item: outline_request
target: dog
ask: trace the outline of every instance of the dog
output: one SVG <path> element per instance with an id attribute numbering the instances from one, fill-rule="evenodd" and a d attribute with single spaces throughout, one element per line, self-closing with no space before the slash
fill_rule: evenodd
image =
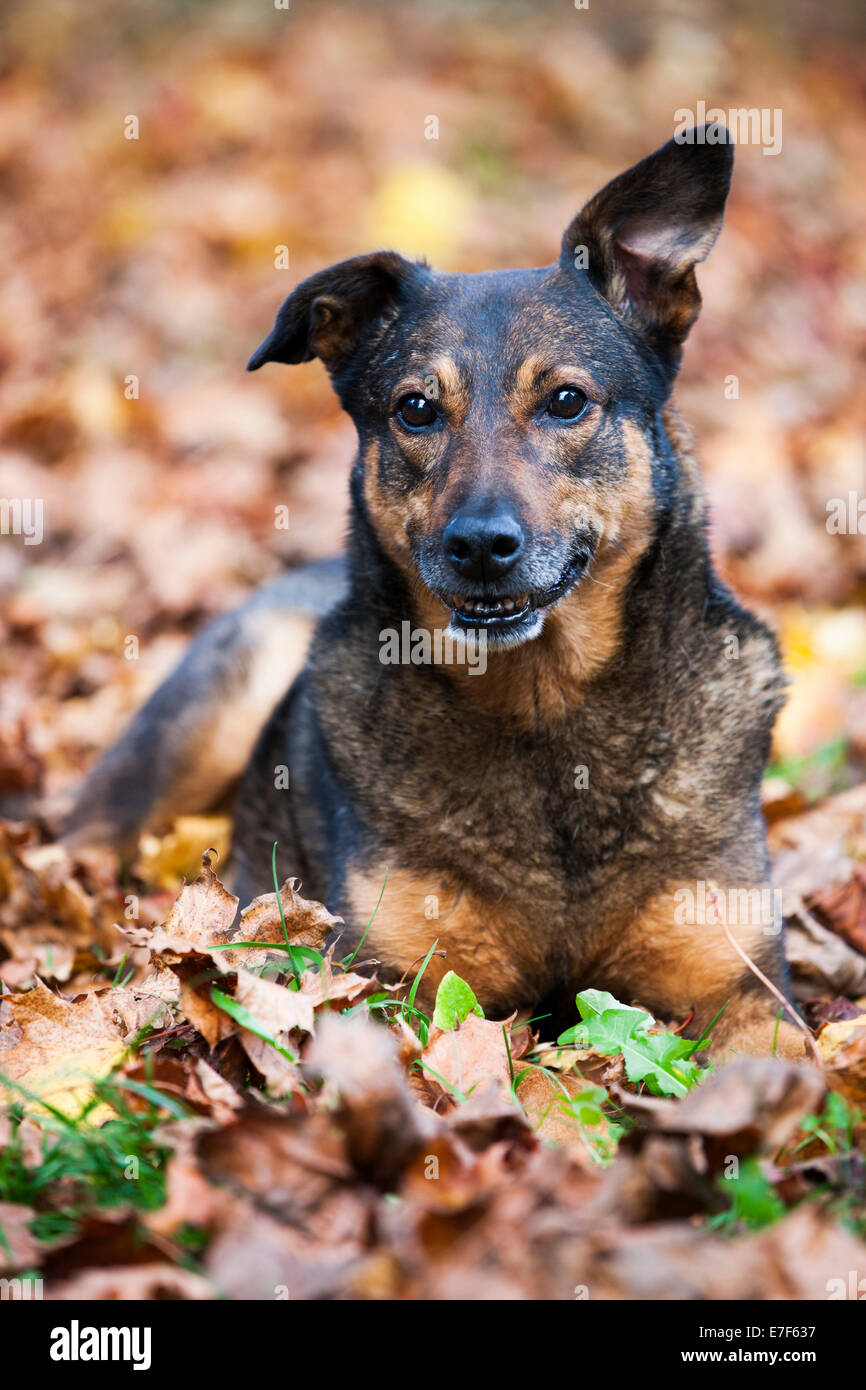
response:
<path id="1" fill-rule="evenodd" d="M 714 1021 L 709 1050 L 803 1056 L 803 1036 L 741 955 L 786 994 L 782 923 L 765 909 L 769 879 L 759 789 L 784 688 L 774 636 L 726 590 L 710 563 L 700 471 L 671 395 L 685 339 L 701 305 L 694 271 L 718 237 L 732 171 L 733 149 L 725 128 L 712 125 L 675 138 L 603 187 L 566 228 L 558 261 L 541 268 L 450 275 L 387 250 L 359 256 L 312 275 L 289 295 L 247 368 L 321 360 L 358 434 L 347 559 L 288 574 L 207 630 L 88 779 L 66 828 L 67 841 L 133 843 L 143 825 L 208 804 L 241 775 L 235 815 L 234 886 L 242 901 L 269 888 L 274 840 L 283 866 L 346 921 L 345 941 L 364 944 L 388 982 L 411 976 L 436 942 L 418 1001 L 427 1008 L 446 969 L 468 980 L 488 1017 L 543 1007 L 563 1026 L 575 1021 L 575 992 L 594 985 L 679 1023 L 695 1039 Z M 383 659 L 386 633 L 435 638 L 451 658 Z M 296 653 L 311 638 L 302 670 Z"/>

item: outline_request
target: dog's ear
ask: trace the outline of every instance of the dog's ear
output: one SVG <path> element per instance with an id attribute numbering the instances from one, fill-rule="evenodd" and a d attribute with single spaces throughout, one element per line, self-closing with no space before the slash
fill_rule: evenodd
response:
<path id="1" fill-rule="evenodd" d="M 662 357 L 676 362 L 682 344 L 699 311 L 701 301 L 693 266 L 706 258 L 720 230 L 733 164 L 733 147 L 724 125 L 710 125 L 685 131 L 609 183 L 587 203 L 568 228 L 563 239 L 562 264 L 585 269 L 593 285 L 623 320 L 647 336 Z"/>
<path id="2" fill-rule="evenodd" d="M 420 268 L 393 252 L 376 252 L 348 260 L 315 274 L 296 287 L 279 309 L 273 329 L 249 360 L 246 370 L 254 371 L 269 361 L 295 365 L 318 356 L 332 372 L 351 356 L 365 330 L 397 303 L 412 277 Z"/>

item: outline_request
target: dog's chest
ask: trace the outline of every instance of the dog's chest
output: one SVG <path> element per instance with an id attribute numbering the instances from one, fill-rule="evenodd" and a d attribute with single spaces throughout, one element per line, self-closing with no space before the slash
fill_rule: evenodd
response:
<path id="1" fill-rule="evenodd" d="M 357 683 L 326 711 L 320 709 L 337 778 L 362 833 L 352 835 L 339 869 L 340 891 L 333 905 L 354 928 L 366 926 L 386 884 L 366 943 L 388 978 L 412 972 L 435 943 L 448 954 L 428 967 L 428 985 L 434 985 L 446 966 L 470 979 L 486 1006 L 507 1008 L 514 999 L 538 997 L 556 980 L 572 973 L 591 952 L 600 924 L 612 920 L 612 886 L 628 879 L 627 861 L 644 831 L 644 802 L 663 762 L 664 747 L 648 748 L 641 728 L 613 708 L 583 709 L 554 729 L 528 734 L 463 708 L 445 692 L 408 679 L 372 690 Z"/>
<path id="2" fill-rule="evenodd" d="M 617 789 L 608 766 L 605 778 L 581 755 L 581 747 L 564 732 L 561 742 L 548 746 L 497 738 L 486 749 L 453 737 L 440 746 L 437 737 L 388 763 L 391 776 L 379 802 L 374 837 L 348 862 L 340 910 L 354 926 L 368 922 L 382 893 L 366 943 L 388 979 L 415 972 L 433 946 L 442 954 L 432 960 L 425 975 L 428 994 L 448 968 L 469 979 L 487 1011 L 509 1010 L 515 1001 L 539 998 L 579 968 L 595 949 L 599 925 L 609 919 L 609 884 L 622 876 L 622 844 L 627 834 L 627 777 Z"/>
<path id="3" fill-rule="evenodd" d="M 554 729 L 528 735 L 516 732 L 506 723 L 456 709 L 448 700 L 427 703 L 394 699 L 358 736 L 365 751 L 362 767 L 354 756 L 344 769 L 362 795 L 366 809 L 365 820 L 408 872 L 438 872 L 471 889 L 525 905 L 542 902 L 548 910 L 590 890 L 635 832 L 647 794 L 664 763 L 665 747 L 647 748 L 643 733 L 609 710 L 584 709 Z"/>

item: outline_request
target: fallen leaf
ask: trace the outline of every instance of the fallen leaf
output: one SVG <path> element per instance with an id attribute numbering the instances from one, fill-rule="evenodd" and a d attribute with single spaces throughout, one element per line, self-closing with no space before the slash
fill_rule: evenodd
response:
<path id="1" fill-rule="evenodd" d="M 278 1046 L 294 1054 L 297 1045 L 289 1036 L 295 1029 L 310 1034 L 313 1030 L 313 1006 L 309 998 L 285 986 L 261 979 L 247 971 L 238 970 L 234 999 L 243 1006 Z M 282 1097 L 301 1084 L 296 1064 L 267 1041 L 248 1028 L 241 1027 L 239 1034 L 242 1045 L 253 1063 L 265 1079 L 269 1093 Z"/>
<path id="2" fill-rule="evenodd" d="M 37 1213 L 29 1207 L 22 1204 L 0 1201 L 0 1273 L 29 1269 L 40 1264 L 44 1253 L 29 1228 Z"/>
<path id="3" fill-rule="evenodd" d="M 173 823 L 171 831 L 159 837 L 149 834 L 141 837 L 139 852 L 134 871 L 144 882 L 177 893 L 189 878 L 196 873 L 205 846 L 212 846 L 221 861 L 226 859 L 230 850 L 232 822 L 227 816 L 179 816 Z"/>
<path id="4" fill-rule="evenodd" d="M 866 1013 L 862 1013 L 856 1018 L 825 1024 L 818 1035 L 818 1046 L 827 1068 L 827 1080 L 831 1088 L 843 1095 L 846 1100 L 859 1109 L 866 1110 Z"/>
<path id="5" fill-rule="evenodd" d="M 279 902 L 276 893 L 268 893 L 255 898 L 242 912 L 236 939 L 259 941 L 263 943 L 285 943 L 280 907 L 281 903 L 289 941 L 292 945 L 305 946 L 320 950 L 334 930 L 344 925 L 341 919 L 330 914 L 321 903 L 305 899 L 299 895 L 300 880 L 289 877 L 281 887 Z M 264 953 L 260 960 L 254 951 L 248 963 L 250 968 L 256 968 L 268 957 Z"/>
<path id="6" fill-rule="evenodd" d="M 204 1277 L 167 1262 L 81 1270 L 67 1280 L 53 1284 L 46 1297 L 50 1301 L 90 1302 L 95 1301 L 133 1301 L 175 1299 L 194 1301 L 208 1300 L 220 1296 L 214 1286 Z"/>
<path id="7" fill-rule="evenodd" d="M 106 1077 L 126 1056 L 126 1046 L 120 1031 L 96 994 L 71 1001 L 53 994 L 40 980 L 31 992 L 7 997 L 11 1020 L 0 1031 L 0 1076 L 12 1086 L 0 1087 L 8 1102 L 26 1092 L 30 1098 L 27 1103 L 38 1111 L 40 1100 L 74 1119 L 93 1096 L 94 1082 Z M 87 1115 L 91 1124 L 98 1124 L 111 1115 L 110 1107 L 101 1102 Z"/>
<path id="8" fill-rule="evenodd" d="M 773 1058 L 750 1057 L 729 1063 L 696 1086 L 679 1103 L 648 1097 L 629 1097 L 623 1092 L 619 1096 L 623 1103 L 649 1120 L 653 1128 L 667 1133 L 694 1134 L 713 1140 L 723 1139 L 730 1153 L 744 1154 L 775 1149 L 785 1143 L 805 1115 L 819 1108 L 825 1089 L 825 1081 L 817 1068 L 806 1064 L 794 1064 Z"/>
<path id="9" fill-rule="evenodd" d="M 344 1017 L 327 1014 L 320 1019 L 316 1038 L 305 1060 L 305 1073 L 324 1079 L 334 1094 L 334 1118 L 345 1138 L 347 1153 L 361 1176 L 382 1186 L 394 1181 L 411 1155 L 433 1130 L 432 1117 L 414 1101 L 398 1059 L 398 1046 L 391 1032 L 359 1015 Z"/>
<path id="10" fill-rule="evenodd" d="M 490 1021 L 471 1013 L 456 1029 L 445 1031 L 432 1027 L 420 1064 L 427 1075 L 441 1081 L 464 1097 L 471 1095 L 473 1089 L 483 1081 L 493 1080 L 505 1096 L 511 1095 L 511 1079 L 512 1071 L 505 1039 L 507 1025 Z M 511 1064 L 516 1060 L 512 1053 Z"/>
<path id="11" fill-rule="evenodd" d="M 153 932 L 149 945 L 152 952 L 160 955 L 208 954 L 210 946 L 226 944 L 237 914 L 238 900 L 225 889 L 212 868 L 210 853 L 206 850 L 201 856 L 201 872 L 194 882 L 184 887 L 164 923 Z M 218 966 L 225 971 L 231 971 L 236 967 L 228 961 L 219 962 L 222 954 L 218 952 L 214 958 Z"/>
<path id="12" fill-rule="evenodd" d="M 555 1078 L 538 1068 L 532 1068 L 517 1084 L 517 1097 L 526 1113 L 529 1124 L 537 1139 L 561 1145 L 578 1164 L 589 1170 L 597 1168 L 605 1159 L 613 1157 L 616 1147 L 614 1136 L 617 1128 L 605 1112 L 600 1112 L 599 1094 L 603 1099 L 605 1093 L 599 1088 L 590 1087 L 582 1078 L 566 1075 Z M 575 1108 L 574 1101 L 582 1095 L 593 1097 L 592 1116 L 590 1122 L 581 1122 L 579 1102 Z"/>
<path id="13" fill-rule="evenodd" d="M 305 970 L 301 976 L 301 991 L 310 1001 L 315 1011 L 328 1006 L 344 1007 L 351 1003 L 358 1003 L 379 988 L 375 975 L 365 976 L 338 968 L 334 969 L 333 964 L 326 955 L 319 970 Z"/>
<path id="14" fill-rule="evenodd" d="M 282 1046 L 289 1046 L 289 1034 L 296 1029 L 309 1034 L 313 1032 L 314 1010 L 312 1000 L 302 992 L 260 978 L 249 971 L 240 969 L 237 973 L 237 981 L 234 993 L 235 1000 L 244 1006 Z"/>
<path id="15" fill-rule="evenodd" d="M 820 920 L 858 951 L 866 954 L 866 866 L 860 865 L 854 867 L 851 879 L 832 889 L 828 888 L 807 897 L 806 904 Z"/>

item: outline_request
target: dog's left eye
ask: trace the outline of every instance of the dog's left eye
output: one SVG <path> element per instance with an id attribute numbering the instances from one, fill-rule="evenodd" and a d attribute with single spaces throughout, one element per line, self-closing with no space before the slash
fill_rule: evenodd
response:
<path id="1" fill-rule="evenodd" d="M 402 424 L 411 429 L 420 429 L 433 424 L 438 417 L 436 409 L 424 395 L 413 393 L 405 396 L 398 402 L 397 415 Z"/>
<path id="2" fill-rule="evenodd" d="M 583 414 L 589 403 L 588 397 L 581 389 L 574 386 L 566 386 L 553 393 L 548 402 L 547 409 L 549 414 L 557 418 L 567 420 L 574 420 Z"/>

